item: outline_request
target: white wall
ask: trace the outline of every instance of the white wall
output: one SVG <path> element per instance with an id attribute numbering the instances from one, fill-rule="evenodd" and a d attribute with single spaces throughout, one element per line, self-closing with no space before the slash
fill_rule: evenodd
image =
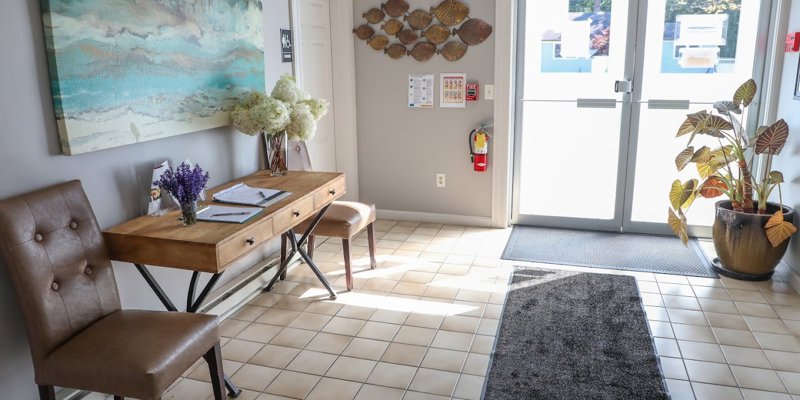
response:
<path id="1" fill-rule="evenodd" d="M 777 116 L 786 120 L 790 128 L 790 134 L 789 139 L 780 156 L 773 161 L 774 168 L 783 172 L 787 183 L 782 185 L 784 203 L 800 211 L 800 111 L 800 100 L 793 100 L 795 86 L 797 81 L 798 61 L 800 57 L 800 53 L 785 53 L 783 57 L 783 69 L 781 77 L 781 84 Z M 784 260 L 800 275 L 800 236 L 796 235 L 791 240 L 789 250 Z M 788 23 L 788 32 L 794 32 L 800 31 L 800 0 L 792 0 Z M 800 226 L 800 217 L 795 215 L 795 224 Z M 773 200 L 777 200 L 776 196 Z"/>
<path id="2" fill-rule="evenodd" d="M 81 179 L 102 228 L 106 228 L 141 214 L 153 164 L 167 159 L 174 163 L 190 158 L 211 172 L 211 186 L 254 171 L 258 168 L 258 140 L 226 129 L 222 128 L 70 157 L 60 155 L 48 76 L 39 0 L 3 1 L 0 6 L 0 141 L 0 199 L 71 179 Z M 0 394 L 0 398 L 22 400 L 38 398 L 24 329 L 13 289 L 3 264 L 0 268 Z M 271 88 L 281 73 L 292 73 L 291 64 L 280 64 L 279 28 L 289 28 L 288 0 L 264 0 L 264 21 L 267 87 Z M 117 263 L 115 268 L 124 308 L 163 309 L 131 264 Z M 153 273 L 180 307 L 184 302 L 189 272 L 155 268 Z M 222 279 L 229 279 L 247 266 L 241 265 L 225 273 Z"/>
<path id="3" fill-rule="evenodd" d="M 468 104 L 466 109 L 438 109 L 438 79 L 441 72 L 465 72 L 469 81 L 475 80 L 482 85 L 494 82 L 494 34 L 480 45 L 470 46 L 465 56 L 457 62 L 449 62 L 438 54 L 427 62 L 419 62 L 408 56 L 395 60 L 373 49 L 353 35 L 355 41 L 359 178 L 359 192 L 361 201 L 374 202 L 379 210 L 389 210 L 434 213 L 487 218 L 491 216 L 492 160 L 488 172 L 474 172 L 470 163 L 467 136 L 471 130 L 493 118 L 493 102 L 482 99 Z M 434 73 L 437 80 L 436 109 L 408 109 L 407 104 L 407 85 L 409 73 Z M 482 19 L 495 26 L 495 0 L 464 0 L 471 10 L 470 17 Z M 355 0 L 354 5 L 354 26 L 366 23 L 361 14 L 381 3 L 374 0 Z M 415 0 L 409 2 L 413 9 L 419 8 L 427 10 L 441 0 Z M 435 173 L 446 173 L 447 188 L 436 188 Z"/>

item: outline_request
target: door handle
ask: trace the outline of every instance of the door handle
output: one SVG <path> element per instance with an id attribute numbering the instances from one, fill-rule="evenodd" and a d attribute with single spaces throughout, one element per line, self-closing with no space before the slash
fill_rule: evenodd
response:
<path id="1" fill-rule="evenodd" d="M 617 107 L 617 99 L 577 99 L 577 108 L 595 108 L 612 109 Z"/>
<path id="2" fill-rule="evenodd" d="M 681 110 L 685 110 L 690 108 L 690 100 L 670 100 L 652 99 L 647 101 L 648 105 L 648 109 L 666 109 Z"/>
<path id="3" fill-rule="evenodd" d="M 619 80 L 615 81 L 614 89 L 616 93 L 625 93 L 627 94 L 632 92 L 633 86 L 632 82 L 629 80 Z"/>

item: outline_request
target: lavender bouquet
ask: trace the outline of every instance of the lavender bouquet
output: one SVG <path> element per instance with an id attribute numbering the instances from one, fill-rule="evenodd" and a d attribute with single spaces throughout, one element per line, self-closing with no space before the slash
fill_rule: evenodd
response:
<path id="1" fill-rule="evenodd" d="M 193 169 L 188 163 L 183 162 L 173 171 L 171 167 L 165 171 L 158 180 L 152 183 L 161 189 L 168 192 L 177 200 L 181 207 L 184 225 L 191 225 L 197 222 L 197 199 L 204 189 L 209 179 L 209 173 L 203 171 L 197 163 Z"/>

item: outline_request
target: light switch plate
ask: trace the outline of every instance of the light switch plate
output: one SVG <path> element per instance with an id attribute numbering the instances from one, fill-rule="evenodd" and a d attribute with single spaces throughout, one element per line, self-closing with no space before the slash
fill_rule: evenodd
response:
<path id="1" fill-rule="evenodd" d="M 492 84 L 486 84 L 484 89 L 484 98 L 487 100 L 494 100 L 494 85 Z"/>

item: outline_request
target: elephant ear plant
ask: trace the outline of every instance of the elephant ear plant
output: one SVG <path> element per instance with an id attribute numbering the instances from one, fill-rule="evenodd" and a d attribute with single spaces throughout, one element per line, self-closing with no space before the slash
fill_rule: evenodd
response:
<path id="1" fill-rule="evenodd" d="M 731 101 L 720 101 L 713 104 L 716 114 L 705 111 L 689 114 L 677 132 L 677 137 L 689 135 L 687 147 L 677 155 L 675 161 L 678 171 L 682 171 L 691 164 L 695 165 L 700 178 L 686 181 L 674 180 L 669 195 L 670 204 L 668 222 L 675 234 L 686 244 L 688 240 L 686 213 L 697 197 L 713 198 L 725 195 L 730 201 L 734 211 L 752 214 L 767 214 L 767 201 L 774 190 L 778 189 L 780 205 L 765 226 L 767 238 L 774 248 L 789 238 L 797 229 L 793 224 L 784 220 L 780 185 L 784 180 L 782 172 L 772 170 L 772 158 L 780 153 L 786 143 L 789 132 L 787 123 L 781 119 L 769 126 L 761 126 L 751 136 L 735 115 L 741 115 L 754 99 L 757 89 L 756 82 L 750 79 L 737 89 Z M 695 149 L 692 143 L 697 135 L 706 135 L 717 139 L 720 146 L 714 149 L 704 146 Z M 757 156 L 762 156 L 763 169 L 761 174 L 753 169 Z"/>

